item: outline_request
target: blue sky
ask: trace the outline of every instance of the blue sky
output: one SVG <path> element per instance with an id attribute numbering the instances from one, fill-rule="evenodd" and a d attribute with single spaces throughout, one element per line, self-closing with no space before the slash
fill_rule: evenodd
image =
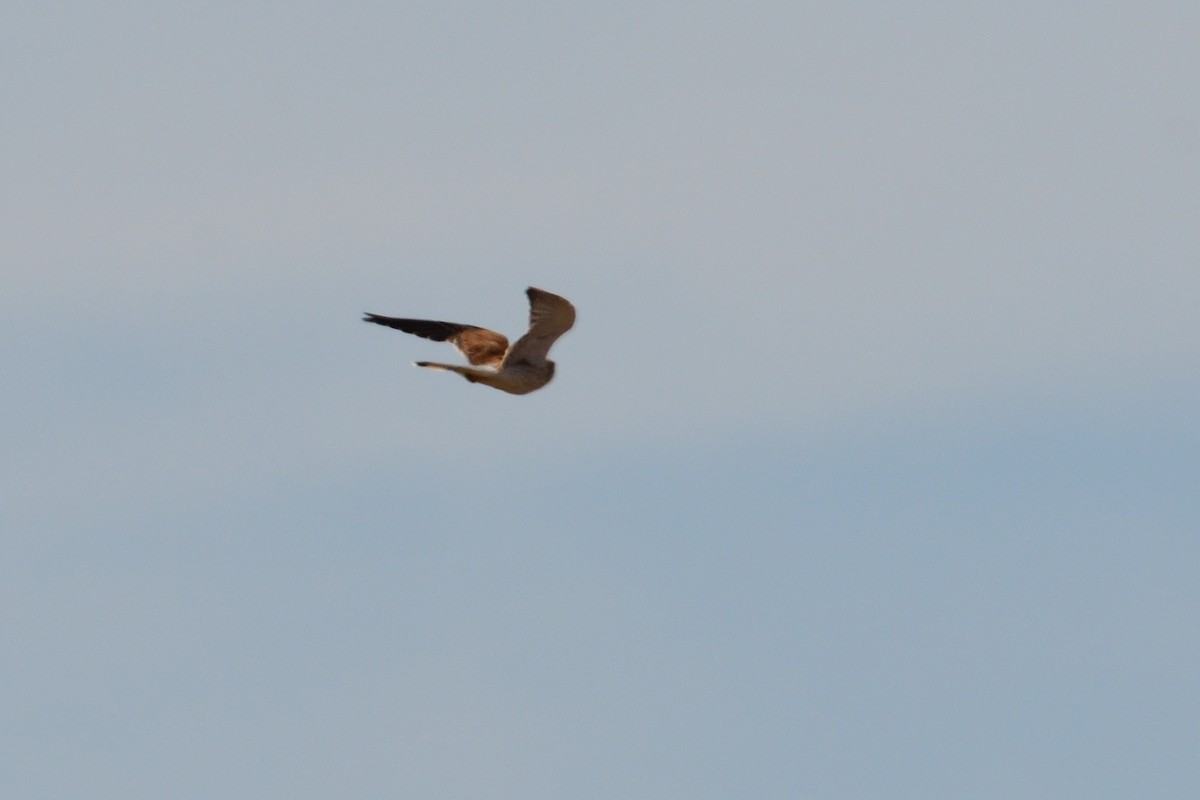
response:
<path id="1" fill-rule="evenodd" d="M 5 113 L 0 364 L 9 379 L 0 412 L 3 633 L 0 791 L 18 798 L 264 798 L 1193 797 L 1200 788 L 1200 637 L 1200 426 L 1197 422 L 1200 265 L 1200 12 L 1188 3 L 1103 4 L 1080 16 L 1026 2 L 988 10 L 949 4 L 550 4 L 212 3 L 194 9 L 119 1 L 99 7 L 22 3 L 0 29 Z M 448 348 L 359 322 L 361 311 L 449 319 L 519 333 L 529 284 L 569 296 L 580 318 L 556 347 L 557 380 L 538 394 L 517 398 L 409 366 Z"/>

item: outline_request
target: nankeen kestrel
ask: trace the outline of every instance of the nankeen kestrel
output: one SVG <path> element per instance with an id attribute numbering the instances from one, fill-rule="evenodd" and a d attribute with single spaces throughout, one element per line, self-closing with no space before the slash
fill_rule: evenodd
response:
<path id="1" fill-rule="evenodd" d="M 502 334 L 476 326 L 456 323 L 390 317 L 367 313 L 364 320 L 396 329 L 435 341 L 446 341 L 456 346 L 472 366 L 463 366 L 424 361 L 415 362 L 417 366 L 454 372 L 474 383 L 478 382 L 520 396 L 544 387 L 554 376 L 555 362 L 545 358 L 554 342 L 574 325 L 575 310 L 571 303 L 559 296 L 530 286 L 526 292 L 530 302 L 530 326 L 527 332 L 510 347 L 507 338 Z"/>

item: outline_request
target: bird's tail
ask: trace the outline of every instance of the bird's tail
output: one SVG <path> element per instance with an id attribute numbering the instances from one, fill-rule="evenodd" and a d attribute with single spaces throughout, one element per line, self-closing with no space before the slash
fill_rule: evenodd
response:
<path id="1" fill-rule="evenodd" d="M 416 366 L 432 369 L 453 372 L 462 376 L 472 383 L 477 382 L 482 378 L 488 377 L 494 375 L 494 372 L 489 370 L 481 370 L 471 367 L 424 361 L 414 362 Z"/>

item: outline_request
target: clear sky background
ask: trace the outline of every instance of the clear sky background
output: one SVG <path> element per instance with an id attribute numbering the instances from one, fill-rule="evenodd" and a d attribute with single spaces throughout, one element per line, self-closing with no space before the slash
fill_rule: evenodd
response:
<path id="1" fill-rule="evenodd" d="M 0 452 L 0 795 L 23 800 L 221 798 L 1103 798 L 1200 797 L 1200 53 L 1196 2 L 1062 4 L 862 3 L 215 2 L 201 4 L 17 2 L 0 28 L 3 176 L 0 186 Z M 414 359 L 453 357 L 451 348 L 359 322 L 362 311 L 439 318 L 522 332 L 529 284 L 570 297 L 579 322 L 554 350 L 559 376 L 545 391 L 519 398 L 409 366 Z"/>

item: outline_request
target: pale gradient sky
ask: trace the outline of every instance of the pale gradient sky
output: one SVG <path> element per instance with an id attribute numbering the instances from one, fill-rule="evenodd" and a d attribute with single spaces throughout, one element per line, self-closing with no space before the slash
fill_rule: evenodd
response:
<path id="1" fill-rule="evenodd" d="M 1025 2 L 987 9 L 952 4 L 642 3 L 210 3 L 199 6 L 19 2 L 0 25 L 0 94 L 4 112 L 0 296 L 0 536 L 0 796 L 28 799 L 303 798 L 1195 798 L 1200 791 L 1200 314 L 1200 8 L 1193 3 L 1103 3 L 1078 12 Z M 567 295 L 579 309 L 578 326 L 555 346 L 558 376 L 543 392 L 516 398 L 408 364 L 453 355 L 445 346 L 360 323 L 361 311 L 447 319 L 521 332 L 527 284 Z"/>

